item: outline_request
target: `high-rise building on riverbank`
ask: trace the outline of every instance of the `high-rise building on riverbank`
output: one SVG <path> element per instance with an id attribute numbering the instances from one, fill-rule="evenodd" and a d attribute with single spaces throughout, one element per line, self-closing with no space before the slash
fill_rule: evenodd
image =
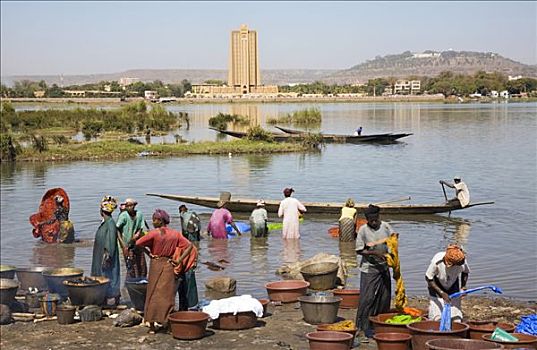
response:
<path id="1" fill-rule="evenodd" d="M 247 24 L 242 24 L 240 30 L 235 30 L 231 32 L 231 39 L 229 49 L 229 68 L 228 85 L 233 87 L 240 88 L 243 93 L 249 93 L 251 87 L 255 87 L 261 84 L 261 78 L 259 72 L 259 59 L 257 43 L 257 32 L 254 30 L 249 30 Z"/>
<path id="2" fill-rule="evenodd" d="M 225 97 L 236 96 L 240 97 L 244 95 L 250 96 L 274 94 L 278 94 L 278 87 L 274 85 L 267 86 L 261 85 L 258 45 L 258 38 L 257 31 L 248 29 L 248 25 L 242 24 L 239 30 L 235 30 L 231 31 L 229 58 L 228 84 L 223 86 L 219 85 L 204 84 L 192 86 L 192 95 L 200 97 Z"/>

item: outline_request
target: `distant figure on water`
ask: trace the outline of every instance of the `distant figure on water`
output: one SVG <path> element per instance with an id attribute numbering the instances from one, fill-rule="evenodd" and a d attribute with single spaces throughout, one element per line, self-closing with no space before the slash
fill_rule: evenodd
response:
<path id="1" fill-rule="evenodd" d="M 201 222 L 199 216 L 195 212 L 188 209 L 186 205 L 183 204 L 178 207 L 181 224 L 181 228 L 183 236 L 192 242 L 199 242 L 200 238 Z"/>
<path id="2" fill-rule="evenodd" d="M 357 211 L 355 207 L 355 203 L 352 198 L 348 198 L 345 204 L 341 210 L 341 215 L 339 219 L 339 240 L 343 242 L 348 242 L 356 240 L 356 230 L 355 228 L 357 215 Z"/>
<path id="3" fill-rule="evenodd" d="M 142 278 L 147 276 L 147 266 L 143 249 L 135 245 L 136 240 L 142 236 L 144 228 L 148 228 L 141 212 L 142 211 L 136 210 L 137 201 L 131 198 L 127 198 L 120 206 L 124 206 L 125 210 L 119 214 L 116 226 L 123 244 L 123 254 L 125 258 L 127 273 L 126 279 L 129 280 Z"/>
<path id="4" fill-rule="evenodd" d="M 429 292 L 430 303 L 428 316 L 429 320 L 438 321 L 440 320 L 443 308 L 445 303 L 451 303 L 451 316 L 454 321 L 461 322 L 463 318 L 461 307 L 461 298 L 450 299 L 449 295 L 458 292 L 462 289 L 466 289 L 466 284 L 470 270 L 463 251 L 458 245 L 449 245 L 445 252 L 439 252 L 433 257 L 425 274 Z"/>
<path id="5" fill-rule="evenodd" d="M 265 201 L 260 199 L 257 203 L 256 208 L 252 212 L 249 219 L 251 230 L 251 237 L 259 238 L 260 237 L 266 237 L 268 234 L 268 229 L 267 224 L 268 218 L 268 214 L 265 208 Z"/>
<path id="6" fill-rule="evenodd" d="M 227 192 L 222 192 L 220 196 L 220 200 L 217 204 L 218 209 L 215 210 L 210 218 L 207 230 L 211 237 L 217 239 L 227 239 L 226 224 L 230 224 L 235 231 L 236 231 L 239 236 L 241 233 L 233 221 L 233 218 L 229 210 L 228 211 L 225 207 L 231 198 L 231 193 Z"/>
<path id="7" fill-rule="evenodd" d="M 115 222 L 111 215 L 117 207 L 117 200 L 111 196 L 106 196 L 101 200 L 100 207 L 100 213 L 102 220 L 96 233 L 94 242 L 91 271 L 91 276 L 104 276 L 110 279 L 106 294 L 107 300 L 107 304 L 111 304 L 118 305 L 120 297 L 120 273 L 119 252 L 117 240 L 117 230 Z"/>
<path id="8" fill-rule="evenodd" d="M 396 234 L 390 225 L 380 220 L 380 208 L 374 205 L 370 205 L 365 210 L 365 216 L 367 220 L 367 224 L 361 226 L 357 233 L 356 246 L 356 250 L 361 259 L 359 267 L 360 271 L 360 301 L 356 317 L 356 324 L 359 331 L 362 332 L 361 337 L 371 338 L 373 335 L 373 329 L 368 317 L 388 312 L 390 308 L 391 294 L 391 284 L 390 273 L 385 256 L 388 252 L 388 248 L 385 242 L 388 237 L 392 234 Z"/>
<path id="9" fill-rule="evenodd" d="M 469 191 L 467 185 L 463 182 L 459 176 L 454 176 L 454 183 L 452 184 L 446 181 L 442 180 L 439 181 L 440 183 L 449 187 L 455 189 L 456 194 L 456 198 L 449 200 L 448 203 L 459 203 L 461 206 L 463 208 L 469 205 L 470 201 L 470 196 Z"/>
<path id="10" fill-rule="evenodd" d="M 359 127 L 359 128 L 355 130 L 354 135 L 355 136 L 361 136 L 362 132 L 362 126 Z"/>
<path id="11" fill-rule="evenodd" d="M 306 207 L 298 200 L 292 197 L 291 196 L 295 189 L 289 188 L 285 188 L 283 192 L 285 199 L 281 201 L 278 212 L 278 216 L 283 218 L 282 237 L 285 239 L 296 239 L 300 238 L 299 227 L 299 216 L 307 211 Z"/>
<path id="12" fill-rule="evenodd" d="M 39 212 L 30 216 L 29 220 L 33 227 L 32 233 L 35 238 L 41 238 L 44 242 L 51 243 L 72 243 L 75 239 L 74 225 L 69 219 L 70 202 L 67 193 L 61 188 L 55 188 L 47 191 L 41 201 L 39 208 Z"/>

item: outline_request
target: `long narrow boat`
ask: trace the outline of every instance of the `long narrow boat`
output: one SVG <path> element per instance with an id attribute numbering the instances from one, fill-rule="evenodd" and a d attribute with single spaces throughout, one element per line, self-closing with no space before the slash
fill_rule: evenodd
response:
<path id="1" fill-rule="evenodd" d="M 360 136 L 325 134 L 321 134 L 321 135 L 325 143 L 351 143 L 355 144 L 364 143 L 392 143 L 401 138 L 413 135 L 410 133 L 403 133 L 399 134 L 383 134 Z M 295 134 L 271 133 L 271 135 L 276 142 L 291 142 L 303 140 L 308 134 Z M 232 137 L 241 138 L 245 138 L 248 134 L 245 132 L 232 131 L 209 128 L 211 129 Z"/>
<path id="2" fill-rule="evenodd" d="M 479 202 L 473 203 L 463 208 L 458 204 L 451 204 L 445 203 L 429 205 L 413 204 L 406 205 L 400 204 L 379 204 L 382 214 L 401 214 L 405 215 L 434 214 L 447 212 L 464 209 L 476 206 L 494 204 L 494 202 L 490 201 L 488 202 Z M 219 197 L 207 197 L 187 196 L 168 194 L 148 193 L 147 195 L 183 202 L 211 208 L 216 208 L 219 201 Z M 308 213 L 315 214 L 340 214 L 341 210 L 343 204 L 334 202 L 302 202 L 306 207 Z M 231 212 L 243 212 L 250 213 L 256 206 L 258 199 L 250 199 L 240 198 L 238 199 L 232 199 L 226 206 Z M 265 200 L 265 208 L 270 213 L 278 213 L 280 200 Z M 363 214 L 364 209 L 369 205 L 364 203 L 354 205 L 359 214 Z"/>
<path id="3" fill-rule="evenodd" d="M 354 137 L 358 138 L 377 137 L 388 137 L 394 133 L 373 134 L 356 136 L 354 135 L 342 135 L 334 134 L 320 133 L 324 136 L 341 137 Z M 301 130 L 291 129 L 279 126 L 273 126 L 276 128 L 280 130 L 285 133 L 295 135 L 299 135 L 311 133 L 311 131 L 307 131 Z"/>

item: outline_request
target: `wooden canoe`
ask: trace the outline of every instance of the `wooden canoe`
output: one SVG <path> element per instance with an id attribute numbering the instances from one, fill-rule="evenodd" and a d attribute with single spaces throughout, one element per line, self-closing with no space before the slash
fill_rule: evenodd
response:
<path id="1" fill-rule="evenodd" d="M 490 201 L 488 202 L 479 202 L 473 203 L 463 208 L 458 204 L 450 204 L 446 203 L 429 205 L 411 204 L 407 205 L 399 204 L 379 204 L 382 214 L 399 214 L 406 215 L 435 214 L 470 208 L 471 207 L 495 203 Z M 187 196 L 167 194 L 149 193 L 147 195 L 188 203 L 211 208 L 216 208 L 219 198 L 217 197 L 207 197 Z M 343 203 L 329 202 L 301 202 L 306 206 L 308 214 L 340 214 Z M 250 213 L 256 206 L 258 199 L 253 199 L 240 198 L 231 200 L 226 207 L 232 212 L 241 212 Z M 265 208 L 270 213 L 277 213 L 280 202 L 279 200 L 265 200 Z M 363 203 L 354 205 L 360 215 L 363 211 L 368 207 L 368 204 Z"/>
<path id="2" fill-rule="evenodd" d="M 365 143 L 392 143 L 401 138 L 412 135 L 412 133 L 401 133 L 399 134 L 381 134 L 357 136 L 347 135 L 325 134 L 321 134 L 325 143 L 350 143 L 354 144 Z M 303 140 L 307 133 L 295 134 L 271 133 L 271 135 L 276 142 L 295 142 Z M 245 132 L 232 131 L 209 128 L 211 129 L 232 137 L 241 138 L 245 138 L 248 134 Z"/>
<path id="3" fill-rule="evenodd" d="M 374 134 L 366 135 L 354 136 L 356 135 L 344 135 L 321 133 L 323 136 L 342 137 L 354 137 L 358 138 L 377 137 L 385 137 L 391 135 L 393 135 L 393 133 Z M 313 133 L 310 131 L 308 131 L 292 129 L 287 128 L 278 126 L 273 126 L 276 128 L 280 130 L 285 133 L 290 134 L 298 135 L 302 134 Z"/>

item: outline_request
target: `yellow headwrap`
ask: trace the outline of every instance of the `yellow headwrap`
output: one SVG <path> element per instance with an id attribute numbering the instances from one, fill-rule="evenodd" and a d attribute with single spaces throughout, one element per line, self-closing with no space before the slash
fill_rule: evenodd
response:
<path id="1" fill-rule="evenodd" d="M 114 197 L 107 195 L 106 197 L 105 195 L 101 201 L 100 206 L 101 210 L 102 210 L 111 214 L 117 207 L 117 201 Z"/>

